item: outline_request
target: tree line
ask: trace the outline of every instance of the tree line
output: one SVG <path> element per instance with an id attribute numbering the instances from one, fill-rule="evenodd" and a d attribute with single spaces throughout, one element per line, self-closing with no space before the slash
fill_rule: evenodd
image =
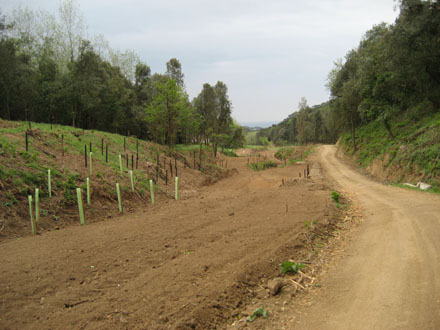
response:
<path id="1" fill-rule="evenodd" d="M 343 60 L 336 61 L 334 68 L 328 75 L 328 86 L 331 96 L 329 101 L 319 106 L 308 107 L 303 99 L 300 103 L 297 111 L 279 124 L 259 132 L 260 143 L 266 139 L 282 144 L 286 143 L 335 142 L 340 134 L 347 131 L 351 132 L 354 148 L 356 152 L 356 128 L 374 121 L 380 122 L 387 130 L 390 138 L 394 139 L 393 124 L 404 119 L 416 121 L 423 117 L 440 111 L 440 1 L 400 0 L 398 4 L 399 14 L 394 24 L 379 24 L 367 31 L 357 47 L 349 51 Z"/>
<path id="2" fill-rule="evenodd" d="M 121 52 L 111 49 L 103 36 L 88 36 L 77 2 L 73 0 L 65 0 L 60 3 L 57 15 L 42 11 L 37 12 L 19 7 L 7 16 L 0 12 L 0 118 L 11 120 L 21 120 L 59 124 L 135 136 L 171 146 L 177 143 L 203 143 L 226 147 L 242 145 L 244 141 L 242 128 L 234 123 L 231 116 L 232 107 L 226 84 L 220 81 L 214 86 L 205 83 L 199 95 L 191 101 L 185 89 L 184 76 L 180 61 L 174 57 L 166 63 L 166 73 L 152 73 L 151 68 L 132 51 Z"/>

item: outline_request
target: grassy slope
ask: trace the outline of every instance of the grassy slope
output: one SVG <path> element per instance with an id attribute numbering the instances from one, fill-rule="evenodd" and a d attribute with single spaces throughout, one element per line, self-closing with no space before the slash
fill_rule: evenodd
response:
<path id="1" fill-rule="evenodd" d="M 172 183 L 165 184 L 165 176 L 168 171 L 168 181 L 172 180 L 169 166 L 171 161 L 173 168 L 176 156 L 179 169 L 180 183 L 182 187 L 199 185 L 206 177 L 198 171 L 183 171 L 185 160 L 187 169 L 193 162 L 188 151 L 174 152 L 165 147 L 130 137 L 126 137 L 126 152 L 124 153 L 124 137 L 120 135 L 96 131 L 83 130 L 65 126 L 54 125 L 52 129 L 49 124 L 40 124 L 32 123 L 32 130 L 28 129 L 28 124 L 23 122 L 9 122 L 0 120 L 0 238 L 5 237 L 26 235 L 30 233 L 30 226 L 27 196 L 34 194 L 35 188 L 40 188 L 42 216 L 39 226 L 41 230 L 64 226 L 77 221 L 76 196 L 76 187 L 83 188 L 83 200 L 85 201 L 86 178 L 90 177 L 93 203 L 85 208 L 89 220 L 103 218 L 117 214 L 115 183 L 119 181 L 122 191 L 123 201 L 129 210 L 130 202 L 134 210 L 139 202 L 149 202 L 149 180 L 156 178 L 156 159 L 159 154 L 159 179 L 155 188 L 163 197 L 172 198 Z M 205 150 L 202 159 L 202 171 L 209 176 L 218 176 L 223 170 L 215 165 L 206 163 L 209 155 Z M 93 149 L 93 174 L 90 176 L 90 163 L 86 169 L 84 158 L 84 145 L 90 152 L 90 142 Z M 134 171 L 135 191 L 132 193 L 128 171 L 131 167 L 132 154 L 134 161 Z M 53 196 L 49 200 L 47 174 L 49 168 L 52 173 L 52 184 Z M 129 168 L 123 157 L 123 172 L 119 168 L 119 154 L 127 154 L 129 162 Z M 25 140 L 26 130 L 29 135 L 29 151 L 26 153 Z M 136 171 L 136 158 L 137 142 L 139 146 L 139 166 Z M 105 145 L 109 150 L 108 163 L 105 158 Z M 62 136 L 64 136 L 64 158 L 62 154 Z M 104 153 L 100 153 L 102 140 L 104 140 Z"/>
<path id="2" fill-rule="evenodd" d="M 363 167 L 369 167 L 375 162 L 382 162 L 387 178 L 385 178 L 397 183 L 408 181 L 423 181 L 429 183 L 438 189 L 440 176 L 440 113 L 426 117 L 416 122 L 409 120 L 404 120 L 393 125 L 392 131 L 396 138 L 392 139 L 382 123 L 377 122 L 373 122 L 356 130 L 356 138 L 358 146 L 358 150 L 354 156 L 357 162 Z M 352 156 L 353 149 L 351 135 L 347 134 L 341 137 L 340 143 L 346 155 Z"/>

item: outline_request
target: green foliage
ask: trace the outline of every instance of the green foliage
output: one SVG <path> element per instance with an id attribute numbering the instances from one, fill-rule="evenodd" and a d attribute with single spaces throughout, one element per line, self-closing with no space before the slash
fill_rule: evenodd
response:
<path id="1" fill-rule="evenodd" d="M 65 204 L 70 205 L 74 204 L 76 201 L 76 190 L 77 186 L 76 182 L 79 178 L 79 174 L 72 173 L 68 175 L 67 181 L 63 183 L 63 200 Z"/>
<path id="2" fill-rule="evenodd" d="M 232 149 L 224 149 L 222 153 L 226 156 L 231 157 L 238 157 L 234 150 Z"/>
<path id="3" fill-rule="evenodd" d="M 404 117 L 397 123 L 392 123 L 390 127 L 395 137 L 390 139 L 388 131 L 384 125 L 380 122 L 374 121 L 359 128 L 356 133 L 356 139 L 358 142 L 359 151 L 355 154 L 355 158 L 362 167 L 366 167 L 370 165 L 373 160 L 386 160 L 383 165 L 406 171 L 409 174 L 414 174 L 433 185 L 437 184 L 440 173 L 440 160 L 438 156 L 440 152 L 440 113 L 435 113 L 413 121 L 409 115 Z M 341 145 L 346 153 L 350 153 L 352 149 L 352 140 L 348 133 L 341 137 Z"/>
<path id="4" fill-rule="evenodd" d="M 294 112 L 287 118 L 281 122 L 266 129 L 262 129 L 255 133 L 257 141 L 260 145 L 267 144 L 272 142 L 276 145 L 281 146 L 289 144 L 326 143 L 334 143 L 337 139 L 338 131 L 336 127 L 338 123 L 337 119 L 333 118 L 329 101 L 316 106 L 311 107 L 307 106 L 307 102 L 304 98 L 299 105 L 299 111 Z M 254 140 L 251 140 L 255 144 Z"/>
<path id="5" fill-rule="evenodd" d="M 246 318 L 247 322 L 251 322 L 255 320 L 258 316 L 259 317 L 267 318 L 269 314 L 267 310 L 264 309 L 264 307 L 260 307 L 260 308 L 255 309 L 253 313 Z"/>
<path id="6" fill-rule="evenodd" d="M 334 191 L 331 192 L 331 197 L 334 202 L 338 204 L 340 203 L 339 197 L 340 199 L 340 194 L 338 192 Z"/>
<path id="7" fill-rule="evenodd" d="M 270 168 L 274 168 L 278 166 L 278 164 L 270 160 L 267 160 L 263 161 L 255 163 L 250 163 L 249 166 L 251 168 L 254 170 L 259 171 L 265 170 Z"/>
<path id="8" fill-rule="evenodd" d="M 269 141 L 269 139 L 268 138 L 264 136 L 260 136 L 259 139 L 260 144 L 266 147 L 270 144 Z"/>
<path id="9" fill-rule="evenodd" d="M 240 127 L 232 127 L 231 108 L 227 87 L 221 80 L 209 88 L 211 93 L 210 104 L 195 101 L 191 103 L 185 91 L 184 75 L 180 61 L 173 57 L 167 62 L 165 74 L 152 73 L 149 66 L 141 62 L 133 51 L 113 51 L 102 38 L 87 37 L 81 13 L 75 2 L 63 1 L 58 8 L 59 16 L 42 11 L 36 12 L 29 9 L 18 8 L 11 16 L 2 17 L 0 45 L 0 117 L 9 120 L 21 120 L 59 124 L 136 136 L 142 139 L 148 139 L 172 146 L 176 143 L 190 143 L 194 141 L 208 143 L 212 140 L 212 134 L 227 134 L 229 138 L 226 147 L 236 148 L 244 144 L 244 137 Z M 53 141 L 46 141 L 48 147 Z M 0 153 L 5 151 L 0 147 Z"/>
<path id="10" fill-rule="evenodd" d="M 13 206 L 17 203 L 17 200 L 15 196 L 12 192 L 6 192 L 6 197 L 7 201 L 5 203 L 4 201 L 4 206 L 12 207 Z"/>
<path id="11" fill-rule="evenodd" d="M 286 148 L 288 147 L 284 147 L 277 150 L 274 156 L 278 159 L 280 160 L 284 160 L 291 159 L 294 152 L 294 148 L 292 147 Z"/>
<path id="12" fill-rule="evenodd" d="M 305 267 L 305 265 L 301 263 L 297 263 L 290 261 L 286 260 L 288 261 L 284 261 L 281 265 L 280 263 L 281 271 L 283 274 L 292 273 L 296 274 L 297 273 L 303 268 Z"/>

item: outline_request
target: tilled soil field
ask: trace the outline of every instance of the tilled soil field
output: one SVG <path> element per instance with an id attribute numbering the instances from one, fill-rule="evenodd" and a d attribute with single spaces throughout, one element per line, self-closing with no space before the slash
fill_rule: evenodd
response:
<path id="1" fill-rule="evenodd" d="M 310 229 L 306 224 L 314 223 L 321 228 L 321 232 L 331 231 L 340 216 L 330 197 L 331 190 L 324 182 L 317 164 L 311 163 L 311 178 L 298 177 L 305 171 L 306 163 L 256 172 L 247 167 L 248 157 L 228 158 L 229 168 L 236 168 L 238 173 L 213 185 L 204 187 L 195 195 L 178 201 L 171 200 L 147 207 L 140 204 L 136 213 L 84 226 L 75 226 L 37 236 L 6 240 L 1 243 L 0 297 L 0 329 L 200 329 L 225 328 L 239 319 L 256 294 L 269 279 L 280 275 L 280 263 L 288 258 L 310 264 L 310 236 L 305 236 Z"/>

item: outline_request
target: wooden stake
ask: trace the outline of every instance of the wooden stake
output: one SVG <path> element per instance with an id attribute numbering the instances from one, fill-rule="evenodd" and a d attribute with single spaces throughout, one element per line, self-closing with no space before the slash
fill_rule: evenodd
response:
<path id="1" fill-rule="evenodd" d="M 85 152 L 85 166 L 87 169 L 87 146 L 86 144 L 84 148 Z"/>
<path id="2" fill-rule="evenodd" d="M 28 133 L 26 130 L 25 135 L 25 141 L 26 151 L 27 153 L 29 149 L 28 148 Z"/>
<path id="3" fill-rule="evenodd" d="M 64 135 L 62 135 L 62 155 L 64 158 Z"/>

